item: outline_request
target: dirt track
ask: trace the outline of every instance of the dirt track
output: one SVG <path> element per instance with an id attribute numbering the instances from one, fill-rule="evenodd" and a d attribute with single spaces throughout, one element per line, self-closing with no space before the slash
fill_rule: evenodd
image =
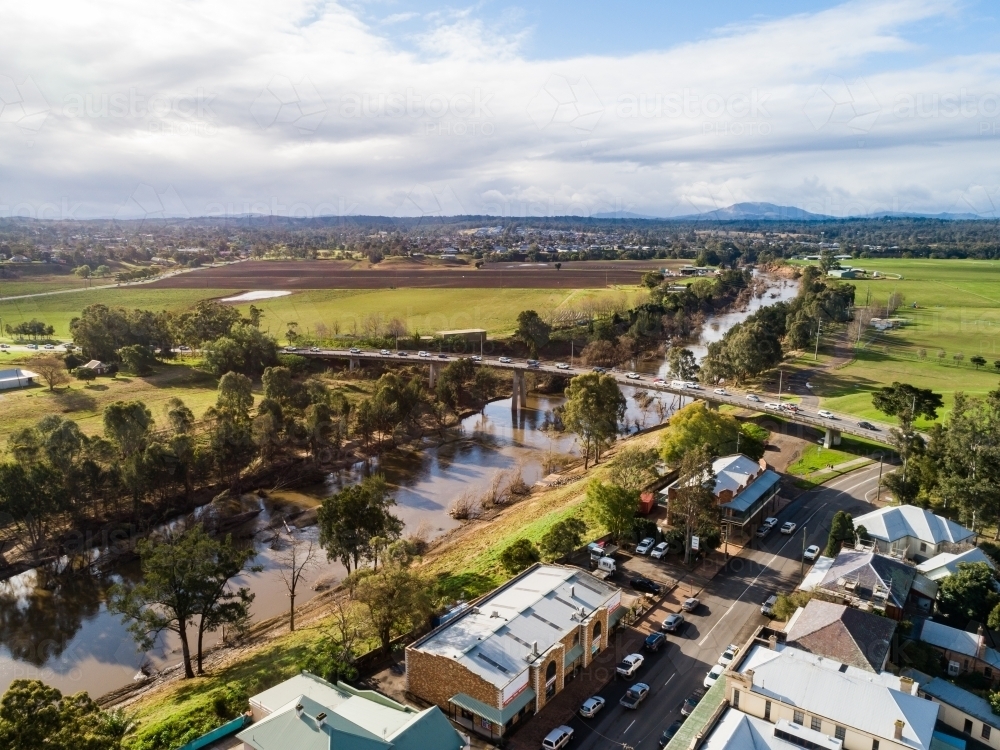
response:
<path id="1" fill-rule="evenodd" d="M 634 285 L 639 283 L 643 273 L 663 267 L 664 261 L 626 262 L 567 262 L 558 270 L 551 264 L 508 263 L 490 264 L 479 270 L 472 267 L 425 268 L 400 264 L 360 269 L 347 267 L 342 263 L 327 261 L 248 261 L 240 263 L 182 274 L 150 284 L 151 288 L 260 290 L 423 288 L 514 288 L 571 289 L 600 288 L 610 285 Z"/>

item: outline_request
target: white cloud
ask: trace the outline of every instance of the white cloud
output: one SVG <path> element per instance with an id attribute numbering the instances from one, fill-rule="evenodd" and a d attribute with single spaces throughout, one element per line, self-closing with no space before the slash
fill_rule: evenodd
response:
<path id="1" fill-rule="evenodd" d="M 237 13 L 220 0 L 139 5 L 112 0 L 106 3 L 19 4 L 6 9 L 0 80 L 33 83 L 34 116 L 29 140 L 15 122 L 0 119 L 0 205 L 83 204 L 77 215 L 113 216 L 133 195 L 137 185 L 169 186 L 190 215 L 263 209 L 300 215 L 336 213 L 346 204 L 365 214 L 480 212 L 531 214 L 625 210 L 649 214 L 678 214 L 730 200 L 767 200 L 834 214 L 901 204 L 901 210 L 947 210 L 959 203 L 982 203 L 989 177 L 973 177 L 993 159 L 1000 134 L 1000 55 L 972 54 L 908 66 L 912 24 L 957 13 L 955 2 L 927 0 L 847 3 L 822 12 L 721 29 L 715 36 L 659 51 L 617 57 L 596 55 L 548 61 L 526 59 L 519 51 L 524 32 L 491 28 L 470 11 L 438 13 L 425 31 L 402 46 L 381 28 L 405 13 L 368 25 L 351 9 L 334 4 L 248 0 Z"/>

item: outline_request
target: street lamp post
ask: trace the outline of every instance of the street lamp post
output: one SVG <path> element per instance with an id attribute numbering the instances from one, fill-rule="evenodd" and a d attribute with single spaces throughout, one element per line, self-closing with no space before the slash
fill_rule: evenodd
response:
<path id="1" fill-rule="evenodd" d="M 875 501 L 877 504 L 880 500 L 881 483 L 883 468 L 883 453 L 879 451 L 879 477 L 877 487 L 877 493 Z"/>

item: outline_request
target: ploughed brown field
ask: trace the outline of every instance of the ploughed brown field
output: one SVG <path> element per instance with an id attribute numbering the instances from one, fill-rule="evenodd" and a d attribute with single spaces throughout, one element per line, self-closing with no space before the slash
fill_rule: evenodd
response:
<path id="1" fill-rule="evenodd" d="M 279 290 L 414 288 L 504 288 L 579 289 L 638 284 L 643 273 L 665 267 L 669 261 L 565 262 L 559 270 L 553 264 L 513 263 L 488 264 L 479 270 L 470 265 L 428 267 L 400 263 L 361 268 L 354 264 L 335 261 L 248 261 L 221 267 L 201 269 L 152 283 L 151 287 L 185 289 Z"/>

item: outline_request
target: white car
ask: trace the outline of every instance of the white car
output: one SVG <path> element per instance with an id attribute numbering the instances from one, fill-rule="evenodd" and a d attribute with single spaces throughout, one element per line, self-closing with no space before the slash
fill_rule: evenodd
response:
<path id="1" fill-rule="evenodd" d="M 361 350 L 355 347 L 350 349 L 350 353 L 353 354 L 360 354 Z"/>
<path id="2" fill-rule="evenodd" d="M 573 736 L 574 731 L 570 726 L 563 725 L 554 729 L 543 739 L 542 744 L 543 750 L 560 750 L 568 745 Z"/>
<path id="3" fill-rule="evenodd" d="M 730 644 L 724 652 L 720 656 L 717 663 L 723 667 L 728 667 L 735 658 L 739 651 L 739 646 L 735 644 Z"/>
<path id="4" fill-rule="evenodd" d="M 51 344 L 46 344 L 45 346 L 44 344 L 44 349 L 49 350 L 54 350 L 55 348 L 55 346 Z"/>
<path id="5" fill-rule="evenodd" d="M 712 687 L 719 678 L 724 672 L 726 668 L 722 665 L 716 664 L 707 674 L 703 682 L 703 687 L 707 689 Z"/>
<path id="6" fill-rule="evenodd" d="M 815 545 L 811 545 L 805 550 L 804 555 L 804 559 L 810 562 L 814 562 L 818 556 L 820 552 L 819 546 Z"/>
<path id="7" fill-rule="evenodd" d="M 297 347 L 293 346 L 286 346 L 284 349 L 285 352 L 294 352 L 298 351 Z"/>
<path id="8" fill-rule="evenodd" d="M 619 665 L 616 670 L 618 674 L 627 677 L 632 677 L 644 663 L 644 658 L 641 654 L 633 653 L 625 657 Z"/>
<path id="9" fill-rule="evenodd" d="M 827 410 L 817 410 L 817 415 L 822 418 L 829 419 L 836 419 L 835 415 L 831 412 Z"/>
<path id="10" fill-rule="evenodd" d="M 782 407 L 777 403 L 772 402 L 768 402 L 764 404 L 764 408 L 768 410 L 781 411 Z"/>
<path id="11" fill-rule="evenodd" d="M 562 370 L 566 370 L 570 369 L 570 365 L 567 363 L 558 363 L 554 366 L 558 369 Z"/>
<path id="12" fill-rule="evenodd" d="M 746 398 L 748 401 L 758 403 L 762 401 L 763 400 L 754 394 L 747 394 Z"/>
<path id="13" fill-rule="evenodd" d="M 660 542 L 650 553 L 650 557 L 657 559 L 662 559 L 666 555 L 669 550 L 669 544 L 666 542 Z"/>
<path id="14" fill-rule="evenodd" d="M 380 355 L 383 356 L 390 356 L 390 352 L 388 350 L 384 349 L 383 348 L 380 352 Z"/>
<path id="15" fill-rule="evenodd" d="M 512 362 L 511 358 L 507 357 L 500 357 L 498 361 L 501 363 L 507 364 Z"/>
<path id="16" fill-rule="evenodd" d="M 696 383 L 692 382 L 687 382 L 686 385 L 687 388 L 693 390 L 703 390 L 701 386 Z"/>
<path id="17" fill-rule="evenodd" d="M 624 375 L 628 379 L 641 379 L 641 377 L 638 373 L 634 372 L 629 372 Z"/>
<path id="18" fill-rule="evenodd" d="M 774 517 L 768 517 L 764 519 L 763 524 L 769 528 L 773 528 L 778 523 L 778 519 Z"/>
<path id="19" fill-rule="evenodd" d="M 599 696 L 592 696 L 585 701 L 581 706 L 579 710 L 580 715 L 586 718 L 593 718 L 605 705 L 605 699 Z"/>
<path id="20" fill-rule="evenodd" d="M 713 392 L 718 395 L 729 395 L 725 388 L 716 388 Z"/>
<path id="21" fill-rule="evenodd" d="M 642 540 L 637 546 L 635 550 L 637 555 L 644 555 L 648 554 L 655 544 L 655 539 L 647 537 Z"/>
<path id="22" fill-rule="evenodd" d="M 797 527 L 797 524 L 790 521 L 786 521 L 781 527 L 780 532 L 783 534 L 788 535 L 793 534 Z"/>
<path id="23" fill-rule="evenodd" d="M 431 356 L 429 352 L 422 350 L 418 352 L 418 356 L 426 358 Z"/>
<path id="24" fill-rule="evenodd" d="M 319 347 L 314 346 L 312 347 L 311 347 L 309 351 L 315 353 L 317 353 L 321 351 Z"/>

